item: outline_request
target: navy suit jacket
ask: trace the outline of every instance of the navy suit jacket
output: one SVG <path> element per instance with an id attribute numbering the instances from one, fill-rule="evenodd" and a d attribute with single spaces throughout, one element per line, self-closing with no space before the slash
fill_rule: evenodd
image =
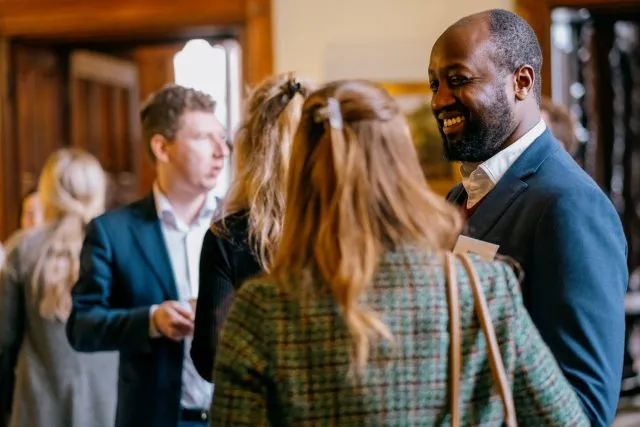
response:
<path id="1" fill-rule="evenodd" d="M 466 235 L 500 245 L 498 252 L 516 259 L 524 270 L 523 295 L 525 304 L 534 322 L 578 396 L 593 426 L 610 426 L 615 414 L 621 381 L 625 340 L 624 298 L 628 285 L 627 246 L 619 216 L 607 197 L 594 182 L 559 145 L 547 129 L 517 160 L 480 204 L 469 220 Z M 460 205 L 467 199 L 465 190 L 460 183 L 448 195 L 449 200 Z"/>
<path id="2" fill-rule="evenodd" d="M 149 312 L 151 305 L 179 299 L 170 261 L 156 211 L 153 196 L 149 196 L 128 206 L 108 212 L 89 223 L 82 251 L 79 278 L 72 292 L 73 308 L 67 324 L 67 333 L 71 346 L 79 351 L 88 352 L 118 350 L 120 354 L 116 427 L 176 427 L 179 421 L 184 343 L 162 338 L 150 339 L 149 334 Z M 105 381 L 117 380 L 105 377 Z"/>

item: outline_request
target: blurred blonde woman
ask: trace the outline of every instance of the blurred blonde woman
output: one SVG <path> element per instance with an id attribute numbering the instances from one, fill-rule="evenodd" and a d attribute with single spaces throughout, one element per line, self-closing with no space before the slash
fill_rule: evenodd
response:
<path id="1" fill-rule="evenodd" d="M 269 77 L 257 86 L 247 101 L 245 114 L 234 141 L 233 182 L 223 206 L 224 212 L 223 218 L 214 224 L 205 236 L 202 250 L 200 268 L 200 287 L 196 311 L 194 338 L 191 350 L 191 356 L 200 375 L 210 382 L 219 330 L 237 290 L 246 279 L 270 268 L 275 250 L 281 236 L 285 202 L 284 192 L 291 142 L 299 121 L 302 105 L 311 88 L 309 83 L 288 72 Z"/>
<path id="2" fill-rule="evenodd" d="M 112 353 L 81 354 L 72 350 L 66 338 L 65 325 L 71 309 L 70 291 L 77 278 L 79 267 L 79 254 L 83 242 L 85 224 L 104 210 L 105 175 L 99 163 L 91 154 L 75 149 L 61 149 L 50 156 L 44 165 L 39 182 L 39 191 L 45 218 L 43 226 L 19 232 L 9 243 L 6 264 L 0 275 L 0 350 L 4 356 L 17 352 L 16 381 L 10 427 L 112 427 L 115 421 L 117 355 Z"/>
<path id="3" fill-rule="evenodd" d="M 21 230 L 41 226 L 44 220 L 44 216 L 41 201 L 38 192 L 36 188 L 31 188 L 24 196 L 21 202 L 19 216 Z"/>
<path id="4" fill-rule="evenodd" d="M 215 394 L 211 411 L 212 426 L 247 425 L 309 426 L 313 425 L 372 426 L 449 425 L 449 326 L 443 252 L 452 246 L 463 225 L 459 212 L 428 189 L 404 118 L 397 103 L 384 89 L 361 80 L 331 83 L 307 98 L 293 145 L 282 236 L 267 277 L 247 283 L 239 291 L 221 334 L 214 374 Z M 513 393 L 520 426 L 564 426 L 587 425 L 577 399 L 525 311 L 513 271 L 501 261 L 487 262 L 471 257 L 487 299 Z M 460 287 L 462 366 L 460 402 L 461 425 L 499 426 L 502 422 L 502 405 L 493 386 L 484 338 L 474 312 L 469 280 L 460 261 L 455 266 Z"/>

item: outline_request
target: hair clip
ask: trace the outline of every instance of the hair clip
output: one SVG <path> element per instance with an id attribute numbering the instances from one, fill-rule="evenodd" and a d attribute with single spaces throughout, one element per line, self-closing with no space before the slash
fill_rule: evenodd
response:
<path id="1" fill-rule="evenodd" d="M 301 91 L 301 84 L 299 81 L 295 80 L 291 79 L 293 80 L 289 80 L 287 84 L 286 91 L 289 97 L 292 98 L 296 93 Z"/>
<path id="2" fill-rule="evenodd" d="M 340 107 L 340 102 L 334 98 L 330 97 L 327 100 L 327 110 L 329 121 L 331 127 L 337 130 L 343 130 L 343 120 Z"/>

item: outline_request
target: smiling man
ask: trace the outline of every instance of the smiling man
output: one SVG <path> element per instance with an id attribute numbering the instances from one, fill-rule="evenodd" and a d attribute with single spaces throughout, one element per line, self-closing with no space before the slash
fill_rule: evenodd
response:
<path id="1" fill-rule="evenodd" d="M 228 152 L 225 130 L 214 115 L 215 103 L 207 94 L 173 84 L 153 94 L 140 113 L 143 137 L 155 165 L 157 177 L 152 192 L 143 199 L 123 208 L 109 212 L 94 220 L 88 227 L 82 253 L 79 279 L 73 290 L 73 308 L 67 324 L 68 339 L 75 350 L 89 352 L 115 350 L 120 352 L 116 427 L 191 427 L 208 425 L 208 410 L 213 393 L 212 385 L 200 378 L 188 353 L 194 325 L 193 305 L 198 293 L 200 253 L 204 236 L 212 221 L 217 202 L 212 192 Z"/>
<path id="2" fill-rule="evenodd" d="M 464 18 L 447 29 L 439 38 L 432 49 L 429 67 L 430 84 L 433 91 L 432 107 L 439 124 L 446 154 L 450 160 L 462 162 L 463 182 L 449 193 L 448 199 L 462 207 L 468 215 L 468 237 L 499 245 L 499 253 L 515 258 L 524 269 L 523 296 L 530 314 L 577 394 L 587 415 L 595 426 L 610 426 L 615 413 L 620 385 L 624 345 L 624 296 L 627 286 L 626 242 L 619 217 L 607 197 L 561 147 L 546 127 L 540 113 L 542 56 L 538 41 L 530 26 L 518 16 L 505 10 L 492 10 Z"/>

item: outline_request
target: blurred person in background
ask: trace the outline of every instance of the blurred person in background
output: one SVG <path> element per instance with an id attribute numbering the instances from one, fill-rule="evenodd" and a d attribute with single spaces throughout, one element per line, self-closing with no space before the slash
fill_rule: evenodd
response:
<path id="1" fill-rule="evenodd" d="M 565 150 L 575 159 L 579 153 L 580 149 L 580 143 L 576 134 L 576 122 L 567 108 L 561 105 L 556 103 L 546 96 L 542 96 L 540 104 L 540 109 L 541 117 L 550 129 L 554 136 Z"/>
<path id="2" fill-rule="evenodd" d="M 3 359 L 16 361 L 15 366 L 6 363 L 1 374 L 4 379 L 15 369 L 16 379 L 10 422 L 10 427 L 110 427 L 114 425 L 117 394 L 116 384 L 117 368 L 117 353 L 105 353 L 89 355 L 77 353 L 70 346 L 66 337 L 65 327 L 71 308 L 71 290 L 78 276 L 80 251 L 85 234 L 85 226 L 92 219 L 103 212 L 106 187 L 105 175 L 99 163 L 92 155 L 78 149 L 61 149 L 50 156 L 44 166 L 39 183 L 38 192 L 43 212 L 42 226 L 21 229 L 9 242 L 6 264 L 0 274 L 0 349 Z"/>
<path id="3" fill-rule="evenodd" d="M 20 229 L 28 229 L 42 225 L 44 221 L 42 202 L 37 189 L 33 188 L 26 193 L 21 202 L 19 218 L 20 222 Z"/>

